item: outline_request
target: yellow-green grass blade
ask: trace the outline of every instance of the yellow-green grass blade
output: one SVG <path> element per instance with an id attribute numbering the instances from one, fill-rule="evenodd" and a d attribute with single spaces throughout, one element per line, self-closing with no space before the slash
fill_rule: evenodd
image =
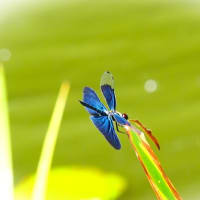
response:
<path id="1" fill-rule="evenodd" d="M 35 185 L 33 191 L 32 199 L 35 200 L 43 200 L 45 199 L 48 175 L 50 169 L 56 142 L 57 137 L 63 114 L 67 98 L 69 92 L 69 88 L 70 88 L 68 83 L 63 83 L 60 89 L 59 93 L 54 109 L 50 122 L 47 132 L 42 151 L 38 166 Z"/>
<path id="2" fill-rule="evenodd" d="M 0 63 L 0 194 L 1 198 L 8 200 L 13 200 L 14 198 L 13 185 L 13 179 L 12 162 L 10 133 L 8 105 L 7 98 L 6 83 L 4 69 L 3 64 Z"/>
<path id="3" fill-rule="evenodd" d="M 129 140 L 132 146 L 136 153 L 137 157 L 139 160 L 151 185 L 156 195 L 157 199 L 162 200 L 169 200 L 167 199 L 174 200 L 181 200 L 181 198 L 162 168 L 160 163 L 158 159 L 148 143 L 147 142 L 144 136 L 143 132 L 133 126 L 125 126 L 125 128 L 129 138 Z"/>

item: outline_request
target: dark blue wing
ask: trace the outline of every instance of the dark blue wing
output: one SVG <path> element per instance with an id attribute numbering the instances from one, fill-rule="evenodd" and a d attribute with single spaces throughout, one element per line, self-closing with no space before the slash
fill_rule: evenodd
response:
<path id="1" fill-rule="evenodd" d="M 124 118 L 123 117 L 116 113 L 114 113 L 113 116 L 117 123 L 119 123 L 121 125 L 130 125 L 130 123 Z"/>
<path id="2" fill-rule="evenodd" d="M 121 145 L 117 135 L 114 129 L 112 119 L 110 117 L 106 116 L 91 116 L 90 118 L 95 125 L 98 129 L 105 137 L 107 140 L 114 148 L 119 149 L 121 148 Z"/>
<path id="3" fill-rule="evenodd" d="M 108 72 L 105 72 L 102 76 L 100 86 L 101 84 L 101 89 L 104 96 L 108 105 L 111 110 L 115 110 L 116 108 L 116 100 L 114 90 L 114 79 L 111 73 L 107 71 Z"/>
<path id="4" fill-rule="evenodd" d="M 101 103 L 98 97 L 95 92 L 95 91 L 88 87 L 85 87 L 83 91 L 83 102 L 91 106 L 92 108 L 93 106 L 96 110 L 90 108 L 86 107 L 86 110 L 92 115 L 99 115 L 99 112 L 97 110 L 98 110 L 102 112 L 106 112 L 107 110 L 105 106 Z"/>

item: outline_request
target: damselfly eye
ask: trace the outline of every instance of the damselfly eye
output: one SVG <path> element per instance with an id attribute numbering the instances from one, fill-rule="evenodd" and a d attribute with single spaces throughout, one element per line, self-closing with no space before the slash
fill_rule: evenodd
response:
<path id="1" fill-rule="evenodd" d="M 128 120 L 128 115 L 125 113 L 123 113 L 122 116 L 124 118 L 127 120 Z"/>

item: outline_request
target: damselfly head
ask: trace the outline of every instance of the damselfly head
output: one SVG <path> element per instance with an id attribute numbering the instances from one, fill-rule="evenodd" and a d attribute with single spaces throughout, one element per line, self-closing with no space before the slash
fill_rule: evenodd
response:
<path id="1" fill-rule="evenodd" d="M 125 113 L 123 113 L 122 116 L 124 119 L 128 120 L 128 115 Z"/>

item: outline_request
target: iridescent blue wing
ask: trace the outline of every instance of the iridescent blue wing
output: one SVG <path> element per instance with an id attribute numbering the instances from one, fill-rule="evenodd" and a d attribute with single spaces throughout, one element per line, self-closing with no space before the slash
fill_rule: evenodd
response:
<path id="1" fill-rule="evenodd" d="M 121 145 L 117 135 L 114 129 L 112 119 L 110 117 L 106 116 L 91 116 L 90 118 L 95 125 L 98 129 L 104 136 L 111 145 L 116 149 L 120 149 L 121 147 Z"/>
<path id="2" fill-rule="evenodd" d="M 101 89 L 104 96 L 108 105 L 111 110 L 115 110 L 116 108 L 116 100 L 114 90 L 114 79 L 111 73 L 107 71 L 102 75 L 100 86 L 101 84 Z"/>
<path id="3" fill-rule="evenodd" d="M 83 91 L 83 102 L 80 101 L 82 105 L 84 105 L 87 111 L 92 115 L 97 115 L 101 114 L 106 113 L 107 109 L 106 108 L 100 101 L 98 97 L 95 92 L 95 91 L 88 87 L 85 87 Z M 91 108 L 93 107 L 94 109 Z M 88 105 L 90 106 L 87 106 Z"/>
<path id="4" fill-rule="evenodd" d="M 130 127 L 130 123 L 124 118 L 117 113 L 114 113 L 113 116 L 116 122 L 121 125 L 129 125 Z"/>

